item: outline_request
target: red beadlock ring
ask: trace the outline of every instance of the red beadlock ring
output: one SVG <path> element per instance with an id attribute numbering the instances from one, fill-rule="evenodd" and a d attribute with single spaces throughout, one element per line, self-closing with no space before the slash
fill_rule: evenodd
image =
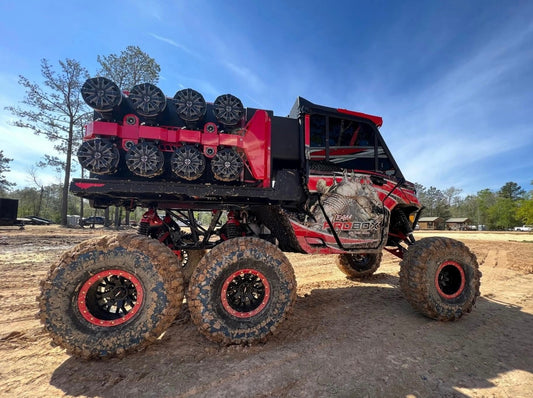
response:
<path id="1" fill-rule="evenodd" d="M 123 270 L 113 269 L 102 271 L 89 278 L 82 286 L 79 292 L 77 301 L 78 309 L 83 318 L 92 324 L 104 327 L 113 327 L 124 323 L 132 319 L 142 306 L 143 298 L 143 290 L 140 281 L 132 274 Z M 92 286 L 110 276 L 114 276 L 123 278 L 131 283 L 135 287 L 136 293 L 136 298 L 132 308 L 124 315 L 111 320 L 101 319 L 90 311 L 87 305 L 87 294 Z"/>
<path id="2" fill-rule="evenodd" d="M 446 299 L 454 299 L 461 295 L 465 288 L 466 283 L 465 274 L 462 266 L 454 261 L 444 261 L 439 267 L 435 275 L 435 286 L 440 296 Z M 453 285 L 457 286 L 453 292 L 445 292 L 443 289 L 446 284 L 453 286 Z M 461 281 L 456 281 L 457 277 L 459 277 Z M 448 266 L 449 267 L 446 272 L 444 275 L 445 270 Z M 448 278 L 445 281 L 444 278 Z"/>
<path id="3" fill-rule="evenodd" d="M 259 271 L 252 269 L 241 269 L 231 274 L 224 282 L 221 293 L 221 299 L 223 307 L 229 314 L 238 318 L 243 318 L 243 319 L 252 317 L 260 313 L 268 304 L 270 297 L 270 286 L 266 277 Z M 228 288 L 231 283 L 238 278 L 242 278 L 246 275 L 252 275 L 259 278 L 264 290 L 262 299 L 258 306 L 251 310 L 244 312 L 238 311 L 232 307 L 228 301 Z"/>

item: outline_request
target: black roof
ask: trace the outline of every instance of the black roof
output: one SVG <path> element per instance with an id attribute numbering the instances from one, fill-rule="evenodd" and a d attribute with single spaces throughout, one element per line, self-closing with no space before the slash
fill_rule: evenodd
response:
<path id="1" fill-rule="evenodd" d="M 359 121 L 369 121 L 380 127 L 382 124 L 382 117 L 356 112 L 344 109 L 328 107 L 315 104 L 304 98 L 299 96 L 296 100 L 289 114 L 289 117 L 298 119 L 301 114 L 312 114 L 333 115 L 338 117 L 340 112 L 345 117 L 352 118 Z"/>

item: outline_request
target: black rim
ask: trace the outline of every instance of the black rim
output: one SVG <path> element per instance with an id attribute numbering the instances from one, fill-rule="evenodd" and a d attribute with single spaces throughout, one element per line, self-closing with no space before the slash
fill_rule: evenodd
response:
<path id="1" fill-rule="evenodd" d="M 461 295 L 465 288 L 466 281 L 465 280 L 465 274 L 463 268 L 456 261 L 449 261 L 442 264 L 439 268 L 436 275 L 436 284 L 437 290 L 442 297 L 449 299 L 454 299 Z"/>
<path id="2" fill-rule="evenodd" d="M 119 325 L 132 319 L 139 310 L 143 301 L 143 291 L 140 281 L 132 274 L 122 270 L 114 269 L 112 270 L 104 270 L 92 276 L 84 282 L 80 289 L 77 300 L 78 309 L 83 318 L 92 324 L 104 327 L 110 327 Z"/>
<path id="3" fill-rule="evenodd" d="M 254 316 L 265 310 L 270 298 L 270 284 L 264 275 L 256 269 L 242 269 L 233 273 L 226 278 L 222 286 L 221 297 L 222 306 L 226 312 L 238 318 L 246 319 Z"/>
<path id="4" fill-rule="evenodd" d="M 184 267 L 188 264 L 189 258 L 189 254 L 186 250 L 182 250 L 181 253 L 181 266 Z"/>
<path id="5" fill-rule="evenodd" d="M 371 260 L 371 256 L 367 254 L 358 254 L 356 255 L 352 255 L 351 258 L 351 264 L 353 269 L 360 272 L 366 271 L 370 269 L 371 269 L 372 265 Z"/>

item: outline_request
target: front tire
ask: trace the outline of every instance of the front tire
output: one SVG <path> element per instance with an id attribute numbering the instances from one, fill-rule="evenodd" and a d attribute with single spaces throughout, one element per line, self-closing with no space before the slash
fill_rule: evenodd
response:
<path id="1" fill-rule="evenodd" d="M 475 255 L 461 242 L 452 239 L 439 237 L 423 238 L 410 247 L 400 264 L 400 286 L 405 296 L 413 307 L 427 317 L 443 321 L 453 321 L 458 319 L 466 313 L 471 312 L 477 298 L 480 294 L 480 280 L 481 276 Z"/>
<path id="2" fill-rule="evenodd" d="M 87 240 L 62 255 L 58 264 L 53 266 L 42 286 L 39 301 L 41 321 L 55 344 L 65 348 L 70 354 L 87 358 L 105 358 L 123 355 L 128 352 L 141 350 L 159 337 L 172 323 L 179 311 L 183 300 L 183 280 L 179 270 L 176 256 L 167 248 L 156 240 L 138 235 L 124 233 Z"/>
<path id="3" fill-rule="evenodd" d="M 367 278 L 374 274 L 380 265 L 382 257 L 382 252 L 378 253 L 354 254 L 346 254 L 348 253 L 340 254 L 337 258 L 337 266 L 344 274 L 351 278 Z"/>
<path id="4" fill-rule="evenodd" d="M 203 257 L 194 271 L 189 284 L 188 301 L 192 319 L 202 334 L 211 340 L 223 344 L 247 344 L 265 340 L 289 314 L 296 298 L 296 281 L 293 269 L 285 255 L 274 245 L 261 239 L 248 237 L 241 237 L 228 240 L 215 247 Z"/>

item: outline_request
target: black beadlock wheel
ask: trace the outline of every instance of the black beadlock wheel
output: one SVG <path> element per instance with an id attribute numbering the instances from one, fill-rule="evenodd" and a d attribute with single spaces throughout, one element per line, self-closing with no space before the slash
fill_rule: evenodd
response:
<path id="1" fill-rule="evenodd" d="M 353 278 L 367 278 L 374 274 L 377 269 L 379 268 L 382 257 L 382 253 L 352 254 L 340 254 L 337 258 L 337 266 L 346 276 Z"/>
<path id="2" fill-rule="evenodd" d="M 292 267 L 284 254 L 275 245 L 257 238 L 243 237 L 228 240 L 215 247 L 200 260 L 189 281 L 188 301 L 192 319 L 202 334 L 211 340 L 223 344 L 244 344 L 265 341 L 289 314 L 296 298 L 296 281 Z"/>
<path id="3" fill-rule="evenodd" d="M 129 94 L 129 98 L 135 111 L 141 116 L 150 117 L 154 117 L 163 112 L 166 107 L 166 98 L 163 92 L 155 85 L 148 83 L 143 83 L 133 87 Z"/>
<path id="4" fill-rule="evenodd" d="M 213 105 L 214 105 L 213 111 L 215 116 L 219 122 L 225 125 L 230 126 L 236 125 L 240 121 L 241 121 L 244 114 L 244 108 L 242 102 L 236 97 L 230 94 L 225 94 L 216 98 Z"/>
<path id="5" fill-rule="evenodd" d="M 205 169 L 206 161 L 205 157 L 201 151 L 196 146 L 190 145 L 185 145 L 176 149 L 173 153 L 170 161 L 171 165 L 171 169 L 174 174 L 179 177 L 190 181 L 195 180 L 202 176 Z"/>
<path id="6" fill-rule="evenodd" d="M 409 247 L 401 262 L 400 279 L 400 286 L 405 296 L 413 307 L 427 317 L 443 321 L 453 321 L 459 319 L 462 315 L 471 312 L 477 298 L 480 294 L 480 280 L 481 276 L 475 255 L 461 242 L 448 238 L 435 237 L 422 239 Z"/>
<path id="7" fill-rule="evenodd" d="M 139 143 L 130 147 L 126 155 L 126 164 L 128 168 L 133 174 L 144 177 L 151 178 L 159 175 L 163 172 L 164 162 L 164 156 L 158 146 L 151 142 L 139 142 Z"/>
<path id="8" fill-rule="evenodd" d="M 244 166 L 239 154 L 233 149 L 229 148 L 225 148 L 217 152 L 211 161 L 211 168 L 215 179 L 222 181 L 229 182 L 235 181 L 239 179 Z"/>
<path id="9" fill-rule="evenodd" d="M 202 95 L 198 92 L 189 88 L 176 92 L 174 99 L 178 116 L 186 122 L 194 122 L 203 118 L 206 112 L 206 103 Z"/>
<path id="10" fill-rule="evenodd" d="M 184 295 L 184 286 L 177 259 L 172 251 L 154 239 L 133 234 L 122 233 L 93 239 L 84 242 L 63 254 L 58 263 L 53 265 L 41 287 L 41 293 L 39 298 L 40 318 L 45 330 L 50 334 L 54 343 L 66 349 L 68 353 L 86 358 L 105 358 L 121 356 L 128 352 L 141 350 L 159 337 L 171 324 L 180 310 Z"/>
<path id="11" fill-rule="evenodd" d="M 77 154 L 78 159 L 81 166 L 92 173 L 100 175 L 112 174 L 116 173 L 120 158 L 119 150 L 116 145 L 110 140 L 98 139 L 84 141 L 79 148 Z"/>
<path id="12" fill-rule="evenodd" d="M 104 77 L 94 77 L 86 80 L 81 89 L 81 95 L 85 102 L 91 107 L 97 111 L 102 112 L 108 112 L 120 104 L 122 100 L 122 94 L 119 87 L 112 81 Z"/>

